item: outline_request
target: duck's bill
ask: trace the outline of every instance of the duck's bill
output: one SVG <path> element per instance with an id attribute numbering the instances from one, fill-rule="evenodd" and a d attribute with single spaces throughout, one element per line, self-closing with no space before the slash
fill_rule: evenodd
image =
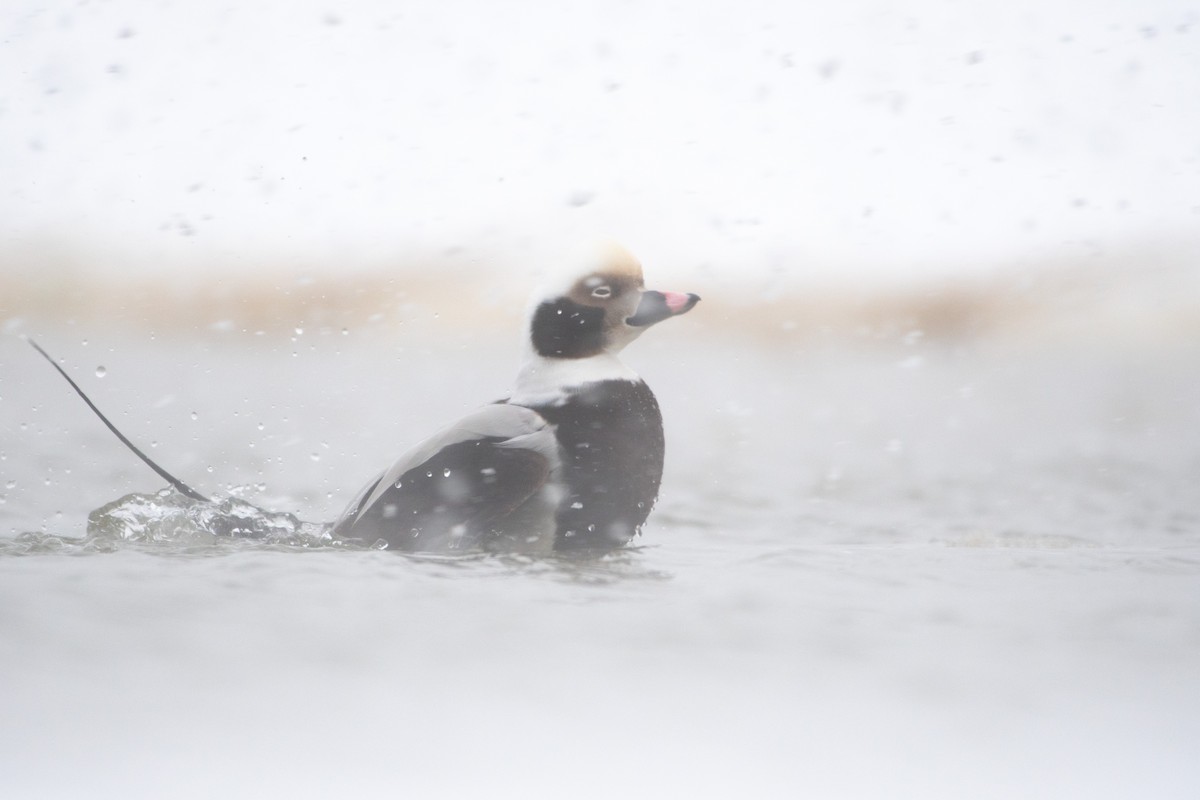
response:
<path id="1" fill-rule="evenodd" d="M 636 327 L 642 327 L 652 325 L 666 319 L 686 313 L 693 308 L 700 299 L 698 295 L 690 293 L 662 292 L 649 290 L 643 293 L 639 304 L 633 316 L 626 319 L 626 324 Z"/>

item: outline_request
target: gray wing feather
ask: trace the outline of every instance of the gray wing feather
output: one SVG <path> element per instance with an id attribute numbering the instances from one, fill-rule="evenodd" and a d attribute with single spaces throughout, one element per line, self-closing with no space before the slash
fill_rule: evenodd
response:
<path id="1" fill-rule="evenodd" d="M 525 407 L 505 404 L 493 404 L 477 410 L 420 443 L 402 455 L 386 470 L 362 489 L 338 519 L 334 529 L 339 529 L 379 501 L 406 473 L 423 464 L 451 445 L 482 439 L 500 439 L 496 446 L 508 449 L 524 449 L 534 451 L 546 459 L 552 469 L 557 468 L 559 461 L 554 429 L 541 415 Z"/>

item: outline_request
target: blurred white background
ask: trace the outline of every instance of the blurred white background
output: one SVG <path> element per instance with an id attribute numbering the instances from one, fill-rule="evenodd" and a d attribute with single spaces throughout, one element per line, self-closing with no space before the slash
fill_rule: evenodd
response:
<path id="1" fill-rule="evenodd" d="M 876 282 L 984 270 L 1017 262 L 1091 258 L 1153 242 L 1191 242 L 1200 223 L 1200 7 L 1194 3 L 1073 0 L 945 3 L 633 2 L 160 2 L 54 3 L 8 0 L 0 11 L 0 258 L 5 270 L 70 268 L 70 275 L 245 273 L 302 264 L 308 269 L 458 264 L 514 269 L 537 262 L 568 238 L 610 236 L 627 241 L 659 275 L 763 276 Z"/>

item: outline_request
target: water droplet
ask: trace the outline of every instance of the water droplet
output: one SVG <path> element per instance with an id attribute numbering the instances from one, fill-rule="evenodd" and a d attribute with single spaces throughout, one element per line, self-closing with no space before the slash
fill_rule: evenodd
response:
<path id="1" fill-rule="evenodd" d="M 261 431 L 262 430 L 264 430 L 264 424 L 260 422 L 257 426 L 257 429 Z"/>
<path id="2" fill-rule="evenodd" d="M 205 468 L 207 472 L 212 473 L 214 470 L 213 466 L 209 465 Z"/>
<path id="3" fill-rule="evenodd" d="M 342 328 L 341 331 L 341 335 L 346 336 L 350 335 L 349 334 L 349 330 L 346 328 Z"/>
<path id="4" fill-rule="evenodd" d="M 197 412 L 193 411 L 192 413 L 191 411 L 190 417 L 193 421 L 198 420 L 198 416 Z"/>
<path id="5" fill-rule="evenodd" d="M 82 347 L 83 346 L 87 346 L 88 345 L 88 341 L 87 339 L 83 339 L 81 342 Z"/>
<path id="6" fill-rule="evenodd" d="M 314 452 L 310 454 L 310 459 L 315 462 L 319 461 L 320 457 L 319 453 Z"/>
<path id="7" fill-rule="evenodd" d="M 300 336 L 304 334 L 304 329 L 300 327 L 294 328 L 294 332 L 296 336 Z"/>
<path id="8" fill-rule="evenodd" d="M 5 485 L 7 489 L 14 489 L 17 485 L 17 480 L 9 480 Z"/>
<path id="9" fill-rule="evenodd" d="M 95 371 L 95 377 L 102 378 L 106 375 L 107 371 L 104 366 L 98 366 Z"/>
<path id="10" fill-rule="evenodd" d="M 443 470 L 443 476 L 448 478 L 451 474 L 451 469 L 447 468 Z"/>

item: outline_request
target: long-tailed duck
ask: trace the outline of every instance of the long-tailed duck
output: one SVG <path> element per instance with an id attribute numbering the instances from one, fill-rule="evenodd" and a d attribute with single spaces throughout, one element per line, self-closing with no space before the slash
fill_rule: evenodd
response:
<path id="1" fill-rule="evenodd" d="M 471 414 L 414 447 L 361 490 L 335 524 L 335 536 L 387 543 L 389 548 L 405 551 L 452 551 L 470 549 L 517 551 L 606 551 L 626 544 L 639 532 L 657 498 L 663 468 L 664 440 L 660 409 L 651 388 L 617 358 L 620 351 L 653 324 L 688 312 L 700 299 L 697 295 L 645 290 L 640 262 L 616 247 L 590 269 L 571 280 L 565 291 L 552 292 L 534 303 L 528 322 L 525 359 L 511 396 Z"/>

